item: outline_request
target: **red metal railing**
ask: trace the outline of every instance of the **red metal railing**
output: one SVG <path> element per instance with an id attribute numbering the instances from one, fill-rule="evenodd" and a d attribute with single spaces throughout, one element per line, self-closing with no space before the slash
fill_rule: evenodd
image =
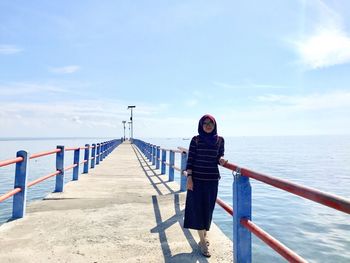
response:
<path id="1" fill-rule="evenodd" d="M 33 186 L 43 181 L 60 174 L 64 171 L 67 171 L 76 167 L 81 164 L 84 164 L 84 173 L 88 173 L 88 167 L 87 162 L 92 159 L 91 168 L 95 168 L 95 160 L 97 157 L 97 161 L 103 161 L 99 159 L 101 155 L 104 157 L 116 147 L 119 145 L 118 140 L 112 140 L 110 141 L 100 144 L 104 146 L 103 151 L 99 152 L 99 147 L 94 145 L 90 146 L 80 147 L 66 147 L 63 151 L 73 151 L 81 149 L 93 149 L 97 148 L 98 152 L 97 151 L 95 156 L 95 150 L 92 151 L 92 157 L 86 156 L 86 151 L 83 162 L 78 163 L 79 155 L 74 154 L 74 159 L 73 164 L 63 168 L 60 164 L 59 169 L 56 164 L 57 171 L 41 177 L 33 181 L 21 186 L 14 189 L 0 196 L 0 203 L 7 199 L 15 195 L 25 189 Z M 36 153 L 28 157 L 28 159 L 33 159 L 61 152 L 63 148 L 59 147 L 53 150 Z M 7 160 L 0 161 L 0 167 L 2 167 L 13 164 L 17 164 L 24 161 L 24 157 L 19 157 Z M 73 180 L 77 180 L 78 176 L 77 175 L 78 171 L 76 168 L 73 172 Z M 56 188 L 61 186 L 63 178 L 62 176 L 58 185 L 56 180 Z M 59 157 L 61 163 L 64 163 L 63 155 Z M 23 213 L 18 216 L 22 217 Z M 100 162 L 96 162 L 97 165 Z M 17 171 L 16 174 L 17 177 Z"/>
<path id="2" fill-rule="evenodd" d="M 71 151 L 80 149 L 80 147 L 69 147 L 65 148 L 65 151 Z"/>
<path id="3" fill-rule="evenodd" d="M 241 175 L 251 178 L 299 196 L 321 204 L 349 214 L 350 214 L 350 200 L 334 195 L 323 192 L 313 188 L 307 187 L 290 182 L 289 181 L 277 178 L 253 171 L 249 169 L 239 167 L 237 164 L 227 163 L 222 166 L 235 172 L 239 171 Z M 240 224 L 263 241 L 283 257 L 290 262 L 297 262 L 303 263 L 308 262 L 262 229 L 251 221 L 245 218 L 240 220 Z M 219 198 L 217 198 L 216 203 L 222 207 L 226 212 L 233 216 L 233 211 L 232 207 Z M 188 153 L 188 149 L 182 147 L 178 147 L 179 150 L 171 150 L 174 152 L 179 153 L 183 152 Z M 182 171 L 179 167 L 171 166 L 176 170 L 182 172 L 185 176 L 187 171 Z M 150 151 L 146 150 L 147 153 L 152 155 Z M 164 161 L 166 165 L 170 166 L 170 164 Z M 167 149 L 163 149 L 161 150 L 171 151 Z M 156 158 L 160 161 L 160 158 Z"/>
<path id="4" fill-rule="evenodd" d="M 228 163 L 223 166 L 233 171 L 240 169 L 241 175 L 260 181 L 275 187 L 305 198 L 340 211 L 350 214 L 350 200 L 334 195 L 323 192 L 313 188 L 307 187 L 281 179 L 256 172 L 246 168 L 241 168 L 233 164 Z"/>
<path id="5" fill-rule="evenodd" d="M 54 149 L 56 150 L 47 151 L 34 154 L 29 157 L 29 159 L 33 159 L 38 158 L 40 157 L 49 155 L 61 152 L 61 149 Z"/>
<path id="6" fill-rule="evenodd" d="M 3 161 L 0 162 L 0 167 L 6 166 L 12 164 L 19 163 L 17 162 L 22 162 L 23 160 L 23 158 L 22 157 L 18 157 L 16 158 Z"/>
<path id="7" fill-rule="evenodd" d="M 308 262 L 290 249 L 273 237 L 266 232 L 251 221 L 246 219 L 241 219 L 240 223 L 251 232 L 254 234 L 277 252 L 289 262 L 301 263 L 305 263 Z"/>
<path id="8" fill-rule="evenodd" d="M 54 172 L 39 178 L 27 184 L 29 185 L 26 186 L 30 187 L 37 184 L 41 182 L 57 175 L 60 174 L 60 171 L 55 171 L 57 172 Z"/>
<path id="9" fill-rule="evenodd" d="M 232 216 L 233 216 L 233 210 L 231 206 L 230 206 L 221 199 L 218 196 L 216 202 L 219 205 L 227 212 Z"/>
<path id="10" fill-rule="evenodd" d="M 0 202 L 1 202 L 7 199 L 20 192 L 21 192 L 22 189 L 20 188 L 16 188 L 12 190 L 1 196 L 0 197 Z"/>
<path id="11" fill-rule="evenodd" d="M 322 192 L 318 190 L 300 185 L 281 179 L 255 172 L 246 168 L 241 168 L 233 163 L 227 163 L 222 166 L 233 171 L 240 170 L 241 175 L 252 178 L 275 187 L 289 192 L 294 194 L 330 207 L 346 213 L 350 214 L 350 200 L 334 195 Z M 241 219 L 240 223 L 251 232 L 254 234 L 268 245 L 283 257 L 290 262 L 308 262 L 266 232 L 251 221 L 247 219 Z M 220 199 L 218 197 L 217 203 L 226 210 L 229 214 L 233 215 L 233 208 Z"/>
<path id="12" fill-rule="evenodd" d="M 286 246 L 273 237 L 251 221 L 247 219 L 241 219 L 240 223 L 251 232 L 254 234 L 283 257 L 290 262 L 298 262 L 303 263 L 308 262 L 302 258 Z M 233 208 L 229 205 L 219 198 L 217 198 L 216 203 L 221 206 L 224 210 L 232 216 L 233 216 Z"/>
<path id="13" fill-rule="evenodd" d="M 53 150 L 36 153 L 30 156 L 29 159 L 33 159 L 57 153 L 61 151 L 61 149 L 55 149 Z M 51 177 L 55 176 L 60 173 L 60 171 L 56 171 L 56 172 L 50 174 L 39 178 L 33 181 L 28 183 L 27 186 L 28 188 Z M 20 188 L 16 188 L 0 196 L 0 202 L 1 202 L 9 198 L 22 191 L 22 189 Z M 12 164 L 18 163 L 23 161 L 23 157 L 18 157 L 13 159 L 2 161 L 0 163 L 0 167 L 6 166 Z"/>

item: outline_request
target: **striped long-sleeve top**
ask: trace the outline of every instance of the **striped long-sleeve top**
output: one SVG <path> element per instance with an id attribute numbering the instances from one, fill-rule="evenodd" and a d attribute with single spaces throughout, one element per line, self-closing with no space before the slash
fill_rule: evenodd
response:
<path id="1" fill-rule="evenodd" d="M 220 180 L 219 168 L 218 170 L 219 159 L 224 155 L 224 139 L 219 136 L 216 145 L 209 145 L 203 141 L 200 136 L 194 136 L 190 143 L 189 152 L 186 169 L 192 169 L 192 177 L 196 179 L 209 180 Z"/>

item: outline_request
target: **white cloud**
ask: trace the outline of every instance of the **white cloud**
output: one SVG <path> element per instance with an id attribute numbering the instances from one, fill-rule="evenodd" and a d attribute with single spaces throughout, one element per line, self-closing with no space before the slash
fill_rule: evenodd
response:
<path id="1" fill-rule="evenodd" d="M 310 69 L 316 69 L 341 64 L 350 63 L 350 37 L 344 29 L 342 18 L 337 12 L 329 7 L 321 1 L 317 0 L 309 1 L 308 0 L 309 8 L 305 15 L 307 19 L 305 17 L 305 31 L 303 35 L 297 39 L 291 41 L 291 42 L 299 56 L 300 61 L 299 62 Z"/>
<path id="2" fill-rule="evenodd" d="M 221 82 L 213 82 L 213 85 L 217 87 L 231 89 L 240 89 L 244 87 L 246 85 L 234 85 Z"/>
<path id="3" fill-rule="evenodd" d="M 318 30 L 318 31 L 302 40 L 295 43 L 298 52 L 301 58 L 303 64 L 313 69 L 331 66 L 350 62 L 350 38 L 345 32 L 338 28 L 322 28 Z"/>
<path id="4" fill-rule="evenodd" d="M 212 84 L 217 87 L 222 88 L 234 90 L 243 89 L 249 89 L 253 88 L 258 89 L 280 89 L 285 88 L 285 87 L 281 85 L 267 84 L 261 84 L 255 83 L 249 80 L 247 80 L 241 84 L 232 84 L 220 82 L 213 82 Z"/>
<path id="5" fill-rule="evenodd" d="M 0 137 L 17 136 L 70 136 L 121 136 L 123 120 L 129 121 L 130 112 L 127 108 L 127 102 L 106 99 L 102 100 L 98 99 L 92 99 L 90 100 L 58 101 L 32 102 L 1 102 L 0 113 L 0 120 L 1 126 L 0 133 Z M 159 114 L 169 106 L 165 104 L 155 105 L 147 105 L 135 102 L 137 106 L 134 112 L 134 120 L 139 132 L 143 136 L 154 136 L 160 132 L 158 127 L 167 127 L 174 124 L 163 118 L 158 119 Z M 172 132 L 172 136 L 176 135 L 178 131 L 175 128 Z M 180 127 L 182 118 L 179 122 L 175 127 Z"/>
<path id="6" fill-rule="evenodd" d="M 74 65 L 71 65 L 63 67 L 58 67 L 50 68 L 50 72 L 58 74 L 71 74 L 77 72 L 79 69 L 80 71 L 80 66 Z"/>
<path id="7" fill-rule="evenodd" d="M 56 85 L 37 83 L 21 82 L 17 82 L 15 83 L 9 83 L 0 85 L 0 89 L 2 97 L 3 98 L 6 96 L 15 96 L 29 94 L 35 94 L 44 92 L 44 93 L 48 92 L 53 93 L 64 93 L 69 92 L 68 90 L 60 87 Z"/>
<path id="8" fill-rule="evenodd" d="M 279 110 L 300 111 L 307 111 L 311 110 L 314 111 L 332 109 L 346 109 L 350 111 L 350 91 L 340 91 L 336 91 L 320 94 L 310 94 L 306 96 L 288 96 L 284 95 L 272 94 L 257 97 L 256 100 L 265 103 L 267 106 L 270 102 L 271 105 L 278 106 Z"/>
<path id="9" fill-rule="evenodd" d="M 305 96 L 297 95 L 291 96 L 271 94 L 266 96 L 261 96 L 256 99 L 262 103 L 247 107 L 227 109 L 224 115 L 220 116 L 221 124 L 220 126 L 222 134 L 227 136 L 242 135 L 256 136 L 287 135 L 303 135 L 326 134 L 350 134 L 350 91 L 342 91 L 341 90 L 322 94 L 309 94 Z"/>
<path id="10" fill-rule="evenodd" d="M 263 102 L 279 102 L 284 101 L 282 100 L 288 97 L 284 95 L 269 94 L 267 95 L 259 96 L 255 99 L 258 101 Z"/>
<path id="11" fill-rule="evenodd" d="M 13 45 L 0 45 L 0 55 L 10 55 L 22 52 L 23 50 Z"/>

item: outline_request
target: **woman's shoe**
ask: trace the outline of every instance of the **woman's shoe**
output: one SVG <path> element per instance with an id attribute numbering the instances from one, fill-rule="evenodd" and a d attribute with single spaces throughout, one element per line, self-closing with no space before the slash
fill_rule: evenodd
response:
<path id="1" fill-rule="evenodd" d="M 198 243 L 198 244 L 201 250 L 202 255 L 209 258 L 210 256 L 211 258 L 211 255 L 208 248 L 207 242 L 204 243 L 204 244 L 201 242 Z"/>

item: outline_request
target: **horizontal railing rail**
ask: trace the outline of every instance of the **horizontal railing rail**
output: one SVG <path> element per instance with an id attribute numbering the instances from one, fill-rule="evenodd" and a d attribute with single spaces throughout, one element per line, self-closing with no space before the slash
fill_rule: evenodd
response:
<path id="1" fill-rule="evenodd" d="M 41 157 L 46 156 L 57 153 L 61 152 L 61 149 L 54 149 L 56 150 L 47 151 L 34 154 L 29 157 L 29 159 L 33 159 Z"/>
<path id="2" fill-rule="evenodd" d="M 252 255 L 251 252 L 251 232 L 255 235 L 287 260 L 291 262 L 308 262 L 251 221 L 251 209 L 252 205 L 251 198 L 251 187 L 249 178 L 251 178 L 280 189 L 340 211 L 350 214 L 350 200 L 312 188 L 303 186 L 292 182 L 253 171 L 249 169 L 240 167 L 235 164 L 227 162 L 222 166 L 232 171 L 234 176 L 233 189 L 233 208 L 218 197 L 216 203 L 222 207 L 226 212 L 233 216 L 233 250 L 234 262 L 251 262 Z M 134 140 L 137 146 L 158 170 L 161 163 L 161 174 L 165 174 L 165 166 L 169 166 L 169 181 L 174 181 L 174 170 L 180 171 L 180 191 L 186 191 L 186 168 L 188 149 L 179 146 L 177 150 L 159 148 L 161 147 L 139 140 Z M 175 158 L 175 153 L 181 153 L 181 168 L 174 166 Z M 169 152 L 169 162 L 166 160 L 167 152 Z M 162 151 L 162 158 L 160 158 L 160 151 Z"/>
<path id="3" fill-rule="evenodd" d="M 64 187 L 64 173 L 69 170 L 73 169 L 72 180 L 78 180 L 79 176 L 79 168 L 80 164 L 83 164 L 83 174 L 88 173 L 89 169 L 89 160 L 91 169 L 97 165 L 122 142 L 120 139 L 116 139 L 91 145 L 87 144 L 83 147 L 71 147 L 57 146 L 57 149 L 36 153 L 29 156 L 26 151 L 18 151 L 16 158 L 3 161 L 0 161 L 0 167 L 16 164 L 15 175 L 14 189 L 0 196 L 0 202 L 2 202 L 12 197 L 13 197 L 12 212 L 12 218 L 20 218 L 25 216 L 25 212 L 27 196 L 27 189 L 52 177 L 56 177 L 55 192 L 62 192 Z M 46 156 L 56 154 L 56 171 L 36 179 L 28 183 L 27 184 L 29 160 L 30 160 Z M 73 164 L 64 167 L 64 151 L 74 151 Z M 80 163 L 80 150 L 84 150 L 84 160 Z"/>

